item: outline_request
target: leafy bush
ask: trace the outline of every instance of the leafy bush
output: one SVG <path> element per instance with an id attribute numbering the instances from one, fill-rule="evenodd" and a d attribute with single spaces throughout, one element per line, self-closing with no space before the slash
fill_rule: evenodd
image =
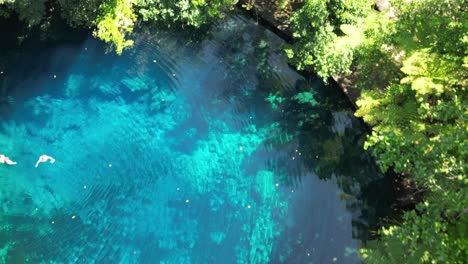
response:
<path id="1" fill-rule="evenodd" d="M 132 45 L 133 41 L 127 39 L 128 34 L 132 32 L 134 26 L 137 21 L 147 21 L 158 22 L 169 25 L 174 23 L 196 27 L 199 27 L 219 17 L 232 8 L 236 1 L 232 0 L 139 0 L 88 0 L 84 1 L 76 0 L 56 0 L 60 9 L 59 11 L 62 17 L 72 26 L 79 26 L 94 29 L 94 35 L 107 43 L 111 43 L 114 46 L 117 53 L 121 54 L 123 49 Z M 52 5 L 56 1 L 38 0 L 0 0 L 0 16 L 7 16 L 14 12 L 18 14 L 20 19 L 26 22 L 30 27 L 46 23 L 44 19 L 47 14 L 45 9 L 46 3 Z M 49 10 L 54 12 L 54 7 Z"/>
<path id="2" fill-rule="evenodd" d="M 406 212 L 400 225 L 392 225 L 380 230 L 380 240 L 369 243 L 367 248 L 360 251 L 366 263 L 464 263 L 468 257 L 467 225 L 468 201 L 466 170 L 468 136 L 466 126 L 467 112 L 468 46 L 468 9 L 465 0 L 449 0 L 445 1 L 431 0 L 393 0 L 391 8 L 379 14 L 370 10 L 370 1 L 332 1 L 306 0 L 304 6 L 294 14 L 292 19 L 295 29 L 296 43 L 286 49 L 286 53 L 299 68 L 313 70 L 324 78 L 349 73 L 353 69 L 358 77 L 357 86 L 361 88 L 362 96 L 357 102 L 359 108 L 356 114 L 374 127 L 364 147 L 371 148 L 383 170 L 392 169 L 416 183 L 420 192 L 425 192 L 424 202 L 417 205 L 415 210 Z"/>
<path id="3" fill-rule="evenodd" d="M 286 53 L 299 70 L 307 69 L 314 71 L 325 80 L 340 73 L 349 73 L 354 57 L 354 50 L 362 41 L 364 37 L 357 26 L 372 12 L 373 0 L 361 0 L 357 1 L 345 0 L 334 1 L 328 0 L 306 0 L 303 7 L 294 13 L 292 17 L 292 22 L 294 26 L 294 37 L 296 42 L 286 49 Z"/>
<path id="4" fill-rule="evenodd" d="M 132 45 L 134 41 L 125 39 L 125 33 L 131 33 L 136 19 L 131 1 L 125 0 L 114 0 L 108 3 L 104 3 L 100 5 L 101 14 L 95 21 L 97 28 L 94 32 L 94 35 L 108 43 L 115 45 L 116 53 L 121 54 L 124 48 Z"/>

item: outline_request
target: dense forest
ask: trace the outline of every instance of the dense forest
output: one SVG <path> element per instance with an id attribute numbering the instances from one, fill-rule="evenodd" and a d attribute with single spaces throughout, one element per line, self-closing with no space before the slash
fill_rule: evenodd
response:
<path id="1" fill-rule="evenodd" d="M 297 69 L 315 72 L 326 81 L 336 76 L 351 76 L 361 95 L 356 102 L 358 107 L 356 114 L 373 128 L 364 146 L 371 150 L 382 170 L 395 172 L 416 188 L 414 196 L 423 194 L 423 199 L 415 207 L 402 213 L 402 218 L 385 225 L 379 230 L 376 239 L 367 244 L 360 254 L 366 263 L 464 263 L 468 257 L 468 181 L 465 176 L 468 147 L 467 127 L 468 45 L 468 2 L 464 0 L 394 0 L 377 12 L 374 0 L 304 0 L 291 16 L 294 32 L 294 42 L 283 49 Z M 30 28 L 46 28 L 51 18 L 58 15 L 71 26 L 90 29 L 94 36 L 108 43 L 119 54 L 132 46 L 132 29 L 143 23 L 153 23 L 167 27 L 200 27 L 224 16 L 238 4 L 233 0 L 0 0 L 0 16 L 16 16 Z M 255 4 L 255 0 L 249 0 L 246 9 Z M 286 6 L 288 1 L 279 1 L 278 6 Z"/>

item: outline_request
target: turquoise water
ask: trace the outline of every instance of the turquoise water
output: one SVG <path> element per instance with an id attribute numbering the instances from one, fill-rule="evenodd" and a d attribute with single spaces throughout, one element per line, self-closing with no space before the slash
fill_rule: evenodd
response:
<path id="1" fill-rule="evenodd" d="M 0 165 L 0 263 L 353 263 L 358 262 L 356 251 L 369 236 L 369 228 L 375 225 L 379 216 L 385 215 L 391 201 L 389 186 L 362 147 L 366 129 L 353 116 L 351 108 L 333 87 L 327 87 L 318 79 L 307 80 L 289 68 L 280 50 L 281 40 L 268 31 L 241 17 L 234 17 L 220 23 L 208 32 L 191 34 L 148 29 L 135 34 L 135 47 L 120 56 L 107 53 L 104 45 L 90 37 L 82 41 L 64 41 L 42 46 L 38 39 L 19 48 L 3 49 L 0 64 L 1 111 L 0 152 L 19 163 L 14 166 Z M 42 153 L 56 158 L 55 164 L 41 163 L 37 169 L 33 165 Z"/>

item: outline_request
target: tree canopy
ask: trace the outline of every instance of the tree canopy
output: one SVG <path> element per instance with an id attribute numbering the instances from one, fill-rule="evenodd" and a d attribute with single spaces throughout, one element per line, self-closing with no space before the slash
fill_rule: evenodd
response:
<path id="1" fill-rule="evenodd" d="M 354 56 L 354 50 L 358 44 L 362 41 L 363 35 L 357 30 L 357 26 L 362 23 L 364 18 L 372 11 L 373 0 L 340 0 L 336 1 L 326 0 L 306 0 L 303 7 L 296 12 L 292 17 L 292 21 L 295 31 L 294 30 L 295 43 L 286 49 L 286 53 L 291 60 L 295 63 L 300 70 L 306 69 L 313 70 L 320 76 L 325 79 L 340 73 L 349 73 Z"/>
<path id="2" fill-rule="evenodd" d="M 219 17 L 232 8 L 236 1 L 232 0 L 0 0 L 0 16 L 8 16 L 14 13 L 31 28 L 47 21 L 48 16 L 56 11 L 72 26 L 86 27 L 92 29 L 96 37 L 114 46 L 117 53 L 122 53 L 123 49 L 132 45 L 133 41 L 128 37 L 136 23 L 142 21 L 160 22 L 168 25 L 175 23 L 195 27 L 199 27 L 207 23 L 211 20 Z"/>
<path id="3" fill-rule="evenodd" d="M 362 96 L 357 102 L 358 108 L 356 115 L 362 118 L 374 128 L 364 147 L 371 148 L 383 171 L 390 169 L 407 177 L 417 184 L 420 192 L 425 192 L 424 202 L 417 205 L 415 210 L 404 213 L 402 223 L 384 227 L 380 232 L 380 240 L 372 242 L 361 252 L 365 262 L 372 263 L 464 263 L 468 257 L 468 198 L 466 173 L 467 147 L 467 134 L 466 121 L 467 117 L 468 53 L 468 6 L 464 0 L 396 0 L 391 2 L 392 7 L 384 12 L 371 10 L 372 4 L 366 1 L 328 1 L 306 0 L 303 8 L 296 12 L 292 20 L 296 28 L 296 42 L 285 51 L 301 69 L 309 67 L 324 78 L 354 72 L 358 78 L 356 85 L 361 91 Z"/>

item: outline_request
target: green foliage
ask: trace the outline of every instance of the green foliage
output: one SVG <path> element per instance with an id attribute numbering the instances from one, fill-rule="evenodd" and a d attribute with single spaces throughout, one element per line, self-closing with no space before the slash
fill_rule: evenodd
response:
<path id="1" fill-rule="evenodd" d="M 30 27 L 35 26 L 41 23 L 43 19 L 45 12 L 45 2 L 48 0 L 0 0 L 0 4 L 5 6 L 0 6 L 0 15 L 7 16 L 10 12 L 14 12 L 18 15 L 19 19 L 23 21 Z M 1 7 L 6 7 L 6 9 L 10 11 L 6 13 L 1 11 Z"/>
<path id="2" fill-rule="evenodd" d="M 368 244 L 368 248 L 364 249 L 360 252 L 366 263 L 465 263 L 468 256 L 466 238 L 468 235 L 468 220 L 466 215 L 456 214 L 441 213 L 439 204 L 432 204 L 428 202 L 424 202 L 417 207 L 418 212 L 412 211 L 405 213 L 403 220 L 405 225 L 398 226 L 394 225 L 380 230 L 381 241 L 373 241 Z M 450 198 L 467 200 L 466 194 L 463 196 L 455 196 Z"/>
<path id="3" fill-rule="evenodd" d="M 288 5 L 290 2 L 290 0 L 279 0 L 279 2 L 277 4 L 278 8 L 281 10 L 285 9 Z"/>
<path id="4" fill-rule="evenodd" d="M 295 29 L 294 34 L 296 41 L 292 46 L 286 48 L 286 54 L 300 70 L 305 69 L 309 69 L 313 70 L 325 80 L 330 77 L 342 73 L 349 73 L 354 57 L 354 49 L 362 42 L 364 37 L 361 31 L 357 26 L 361 23 L 366 16 L 372 12 L 373 1 L 369 0 L 361 0 L 357 1 L 345 0 L 336 1 L 306 0 L 303 7 L 294 13 L 292 20 Z"/>
<path id="5" fill-rule="evenodd" d="M 170 26 L 171 23 L 199 27 L 213 20 L 222 16 L 233 7 L 236 1 L 230 0 L 118 0 L 56 0 L 59 8 L 55 8 L 55 1 L 41 0 L 0 0 L 0 16 L 7 16 L 14 12 L 31 27 L 48 23 L 43 20 L 48 13 L 57 12 L 72 26 L 94 29 L 94 36 L 114 46 L 117 53 L 121 54 L 123 49 L 132 45 L 133 41 L 126 38 L 131 33 L 137 20 L 157 22 Z M 46 3 L 52 6 L 46 13 Z"/>
<path id="6" fill-rule="evenodd" d="M 60 6 L 61 16 L 72 26 L 80 26 L 89 28 L 93 28 L 100 11 L 100 5 L 104 2 L 101 0 L 57 0 Z"/>
<path id="7" fill-rule="evenodd" d="M 417 206 L 416 210 L 405 213 L 402 224 L 390 226 L 380 231 L 380 241 L 374 241 L 360 252 L 366 263 L 464 263 L 468 257 L 467 225 L 468 199 L 466 169 L 468 135 L 466 127 L 467 112 L 468 46 L 468 6 L 464 0 L 449 0 L 445 1 L 431 0 L 392 0 L 393 7 L 383 13 L 369 11 L 370 4 L 365 1 L 329 1 L 307 0 L 302 8 L 295 13 L 292 19 L 295 29 L 296 43 L 286 49 L 286 53 L 300 69 L 312 69 L 324 78 L 343 73 L 349 73 L 352 66 L 358 79 L 356 85 L 362 89 L 362 97 L 356 102 L 359 108 L 356 114 L 373 126 L 373 133 L 368 137 L 365 147 L 371 148 L 383 170 L 392 169 L 409 177 L 418 185 L 420 192 L 425 191 L 425 202 Z"/>
<path id="8" fill-rule="evenodd" d="M 376 75 L 391 76 L 385 82 L 388 86 L 364 91 L 357 103 L 359 108 L 356 114 L 375 127 L 372 134 L 368 139 L 365 146 L 371 148 L 383 170 L 390 168 L 409 177 L 416 182 L 421 191 L 426 190 L 425 202 L 418 204 L 416 210 L 407 212 L 403 215 L 403 225 L 382 228 L 380 241 L 371 243 L 361 253 L 367 263 L 464 263 L 468 257 L 467 225 L 468 197 L 465 160 L 468 160 L 468 136 L 466 126 L 467 112 L 467 86 L 468 72 L 466 62 L 466 36 L 468 21 L 466 7 L 461 0 L 441 1 L 430 0 L 426 1 L 394 1 L 396 18 L 392 20 L 382 17 L 382 23 L 367 24 L 365 42 L 357 64 L 370 70 L 378 61 L 364 53 L 370 51 L 374 54 L 386 54 L 386 64 L 393 64 L 391 75 L 386 73 L 386 68 L 374 68 Z M 371 32 L 378 32 L 382 25 L 387 25 L 381 36 Z M 400 72 L 395 73 L 395 67 L 400 67 Z M 361 73 L 361 78 L 367 77 Z"/>
<path id="9" fill-rule="evenodd" d="M 217 0 L 213 1 L 197 0 L 180 0 L 176 1 L 162 0 L 113 0 L 100 5 L 100 14 L 94 22 L 97 28 L 94 32 L 94 35 L 108 43 L 112 43 L 115 47 L 118 54 L 122 53 L 123 49 L 132 45 L 134 41 L 125 39 L 126 34 L 131 33 L 135 22 L 139 16 L 143 21 L 149 21 L 167 23 L 178 23 L 195 27 L 199 27 L 207 23 L 212 19 L 221 16 L 225 10 L 231 8 L 233 4 L 233 0 Z M 87 21 L 88 17 L 84 16 L 84 19 L 72 21 Z M 90 18 L 94 17 L 91 11 Z"/>
<path id="10" fill-rule="evenodd" d="M 248 11 L 252 10 L 254 7 L 255 0 L 251 0 L 247 1 L 248 2 L 242 4 L 242 7 Z"/>
<path id="11" fill-rule="evenodd" d="M 396 20 L 389 18 L 387 14 L 383 13 L 373 13 L 367 17 L 360 26 L 365 37 L 359 46 L 355 51 L 356 58 L 354 66 L 358 78 L 356 86 L 361 89 L 371 89 L 377 87 L 386 87 L 393 83 L 398 83 L 402 75 L 400 69 L 402 65 L 399 59 L 402 55 L 401 51 L 394 45 L 388 41 L 395 34 L 397 24 Z"/>
<path id="12" fill-rule="evenodd" d="M 97 19 L 96 22 L 97 29 L 94 31 L 94 35 L 108 43 L 112 43 L 115 47 L 117 54 L 122 54 L 123 49 L 132 45 L 134 41 L 125 39 L 125 34 L 132 32 L 136 16 L 133 10 L 133 0 L 113 0 L 110 2 L 101 4 L 100 9 L 102 13 Z"/>
<path id="13" fill-rule="evenodd" d="M 224 11 L 228 10 L 233 7 L 234 1 L 232 0 L 179 0 L 175 1 L 171 0 L 136 0 L 136 6 L 138 7 L 139 13 L 144 21 L 155 21 L 169 23 L 180 23 L 192 26 L 198 27 L 209 22 L 209 21 L 222 15 Z"/>
<path id="14" fill-rule="evenodd" d="M 424 48 L 430 48 L 431 52 L 442 54 L 453 54 L 457 56 L 466 56 L 467 46 L 466 40 L 468 29 L 467 17 L 468 9 L 466 0 L 448 0 L 444 1 L 428 0 L 412 0 L 410 5 L 406 0 L 395 0 L 392 2 L 396 9 L 396 15 L 398 16 L 397 31 L 393 38 L 393 42 L 405 50 L 412 50 Z"/>
<path id="15" fill-rule="evenodd" d="M 404 61 L 401 71 L 407 76 L 400 81 L 404 84 L 410 84 L 412 89 L 414 90 L 419 101 L 427 100 L 429 96 L 433 94 L 437 96 L 455 92 L 457 82 L 460 85 L 458 78 L 463 78 L 464 72 L 457 73 L 457 68 L 461 66 L 456 61 L 442 57 L 437 54 L 430 54 L 428 49 L 423 49 L 415 52 Z"/>

